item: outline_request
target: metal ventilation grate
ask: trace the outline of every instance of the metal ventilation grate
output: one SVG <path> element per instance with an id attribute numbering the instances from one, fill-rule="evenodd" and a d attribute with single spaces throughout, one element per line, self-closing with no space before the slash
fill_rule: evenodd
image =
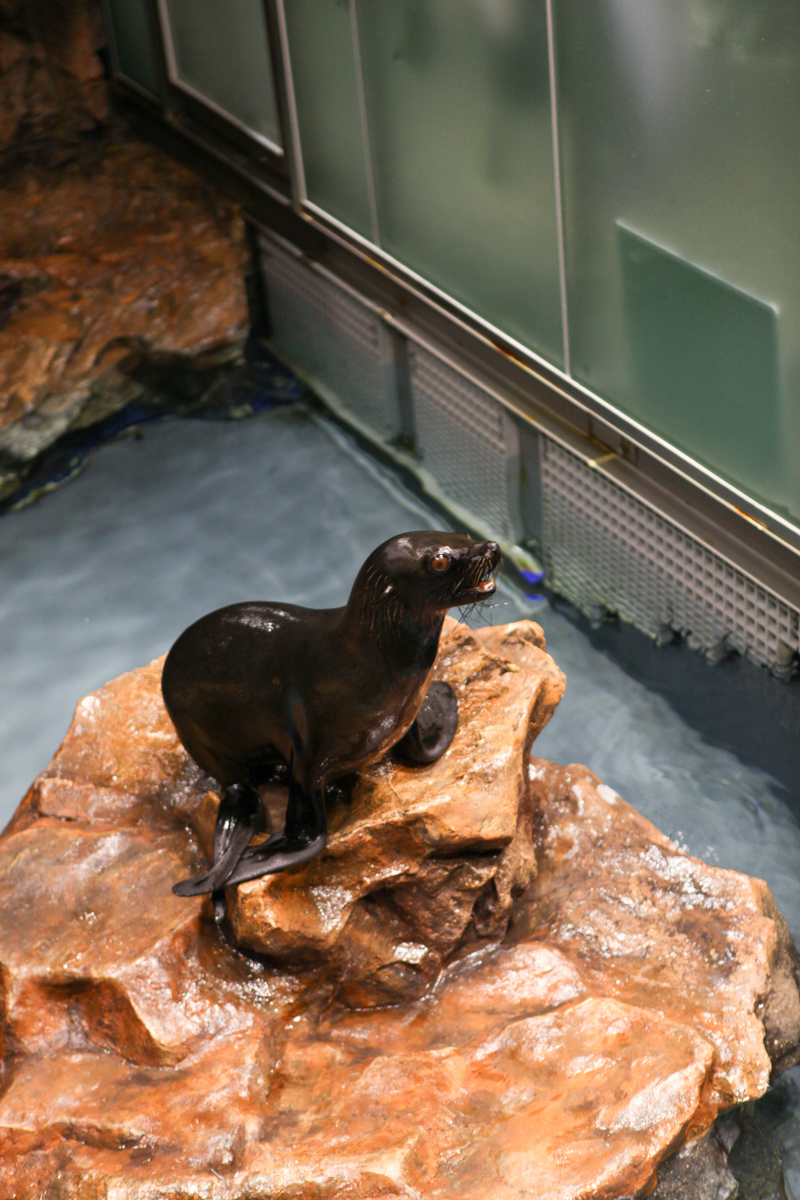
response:
<path id="1" fill-rule="evenodd" d="M 601 606 L 655 638 L 669 629 L 684 636 L 692 647 L 715 658 L 729 647 L 768 667 L 785 661 L 787 647 L 797 651 L 799 642 L 798 613 L 717 554 L 567 450 L 547 438 L 542 438 L 543 548 L 551 586 L 590 616 Z"/>
<path id="2" fill-rule="evenodd" d="M 272 331 L 272 341 L 277 351 L 321 394 L 350 413 L 369 430 L 385 441 L 397 436 L 401 429 L 393 349 L 390 336 L 377 314 L 340 285 L 318 271 L 270 237 L 262 236 L 260 240 Z"/>
<path id="3" fill-rule="evenodd" d="M 488 394 L 420 345 L 410 342 L 409 347 L 409 366 L 417 446 L 424 466 L 441 486 L 443 493 L 475 520 L 476 524 L 510 541 L 519 541 L 518 492 L 519 439 L 516 426 L 503 407 Z"/>
<path id="4" fill-rule="evenodd" d="M 658 640 L 673 630 L 713 660 L 732 649 L 780 672 L 800 647 L 799 612 L 656 510 L 542 432 L 541 437 L 542 550 L 551 586 L 591 617 L 609 611 Z M 348 412 L 367 432 L 386 442 L 402 432 L 400 397 L 395 341 L 375 308 L 272 236 L 260 236 L 275 347 L 332 405 Z M 412 337 L 408 343 L 408 378 L 416 443 L 430 487 L 475 527 L 514 543 L 524 538 L 520 509 L 520 436 L 517 424 L 501 403 L 438 354 Z"/>

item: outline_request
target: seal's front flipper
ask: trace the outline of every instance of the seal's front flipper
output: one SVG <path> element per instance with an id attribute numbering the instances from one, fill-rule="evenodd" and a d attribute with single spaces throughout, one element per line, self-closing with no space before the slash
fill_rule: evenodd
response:
<path id="1" fill-rule="evenodd" d="M 455 693 L 450 685 L 443 681 L 432 681 L 416 719 L 408 731 L 394 748 L 393 753 L 400 761 L 416 765 L 428 765 L 438 760 L 450 746 L 458 726 L 458 705 Z"/>
<path id="2" fill-rule="evenodd" d="M 317 784 L 308 791 L 296 777 L 291 783 L 284 830 L 264 842 L 248 848 L 226 882 L 226 887 L 301 865 L 320 854 L 327 844 L 327 825 L 322 788 Z"/>
<path id="3" fill-rule="evenodd" d="M 229 877 L 226 886 L 230 886 L 301 865 L 320 854 L 325 847 L 328 835 L 324 833 L 307 841 L 291 840 L 282 833 L 273 836 L 268 841 L 249 848 L 242 857 L 238 865 Z"/>
<path id="4" fill-rule="evenodd" d="M 189 896 L 218 891 L 225 886 L 229 875 L 237 865 L 259 825 L 261 814 L 260 802 L 257 792 L 247 785 L 237 784 L 226 789 L 218 813 L 214 839 L 214 863 L 209 871 L 192 879 L 182 881 L 173 887 L 173 893 L 182 896 Z"/>

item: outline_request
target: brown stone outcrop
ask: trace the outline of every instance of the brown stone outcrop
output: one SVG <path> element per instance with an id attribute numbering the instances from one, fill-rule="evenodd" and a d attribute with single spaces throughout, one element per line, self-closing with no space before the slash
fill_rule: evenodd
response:
<path id="1" fill-rule="evenodd" d="M 715 1046 L 715 1058 L 693 1126 L 703 1129 L 710 1114 L 764 1093 L 774 1067 L 784 1069 L 800 1060 L 800 996 L 797 985 L 800 960 L 764 881 L 709 865 L 685 854 L 583 766 L 564 768 L 533 759 L 529 769 L 538 805 L 541 870 L 534 891 L 516 912 L 514 935 L 526 939 L 546 928 L 548 941 L 577 963 L 590 988 L 695 1026 Z"/>
<path id="2" fill-rule="evenodd" d="M 218 937 L 207 901 L 173 897 L 170 884 L 203 864 L 216 805 L 213 786 L 187 761 L 160 701 L 158 662 L 122 677 L 80 703 L 72 728 L 50 767 L 34 784 L 0 842 L 0 977 L 3 989 L 4 1073 L 0 1105 L 0 1195 L 105 1200 L 302 1198 L 328 1200 L 381 1197 L 614 1199 L 647 1193 L 664 1169 L 663 1195 L 674 1198 L 724 1169 L 722 1141 L 705 1137 L 719 1111 L 764 1093 L 771 1074 L 798 1059 L 800 1034 L 797 956 L 765 884 L 685 855 L 582 766 L 526 765 L 527 744 L 556 701 L 562 681 L 537 628 L 526 622 L 474 634 L 450 625 L 437 672 L 458 688 L 462 723 L 449 755 L 419 773 L 386 763 L 331 801 L 331 842 L 325 856 L 292 875 L 250 883 L 229 896 L 234 931 L 260 952 L 243 954 Z"/>
<path id="3" fill-rule="evenodd" d="M 74 149 L 78 139 L 101 128 L 109 118 L 108 92 L 100 52 L 105 44 L 100 0 L 7 0 L 2 0 L 0 7 L 0 168 L 17 156 L 33 157 L 53 164 L 65 160 Z"/>
<path id="4" fill-rule="evenodd" d="M 140 143 L 116 141 L 54 173 L 31 167 L 17 172 L 0 191 L 0 499 L 13 489 L 26 466 L 67 432 L 95 424 L 139 395 L 122 367 L 147 355 L 198 356 L 225 346 L 241 344 L 250 327 L 244 278 L 247 263 L 242 223 L 235 208 L 190 170 L 161 152 Z"/>

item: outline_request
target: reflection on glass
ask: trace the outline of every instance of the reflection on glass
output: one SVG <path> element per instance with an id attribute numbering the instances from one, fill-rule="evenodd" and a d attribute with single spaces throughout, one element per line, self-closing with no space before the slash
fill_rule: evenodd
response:
<path id="1" fill-rule="evenodd" d="M 388 3 L 360 0 L 357 7 L 369 129 L 376 182 L 379 232 L 383 248 L 483 317 L 556 362 L 562 362 L 562 350 L 545 7 L 544 0 L 397 0 Z"/>
<path id="2" fill-rule="evenodd" d="M 777 312 L 771 307 L 620 227 L 618 247 L 622 273 L 625 326 L 630 345 L 632 380 L 637 402 L 637 414 L 647 425 L 707 462 L 715 460 L 723 439 L 727 466 L 737 476 L 768 477 L 779 453 L 778 437 Z M 755 419 L 760 436 L 751 434 Z"/>
<path id="3" fill-rule="evenodd" d="M 148 0 L 108 0 L 108 13 L 111 21 L 120 69 L 123 75 L 154 95 L 159 95 L 160 81 L 150 22 L 150 12 Z"/>
<path id="4" fill-rule="evenodd" d="M 311 201 L 364 236 L 372 235 L 363 134 L 348 0 L 290 0 L 285 7 L 292 70 L 307 195 Z"/>
<path id="5" fill-rule="evenodd" d="M 571 354 L 574 375 L 618 406 L 776 509 L 800 516 L 800 163 L 800 6 L 790 0 L 555 0 Z"/>
<path id="6" fill-rule="evenodd" d="M 166 6 L 178 80 L 251 132 L 278 147 L 282 144 L 262 0 L 161 0 Z"/>

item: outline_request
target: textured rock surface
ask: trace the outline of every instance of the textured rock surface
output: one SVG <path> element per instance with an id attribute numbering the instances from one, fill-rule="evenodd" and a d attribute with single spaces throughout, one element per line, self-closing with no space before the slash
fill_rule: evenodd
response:
<path id="1" fill-rule="evenodd" d="M 137 391 L 121 368 L 145 354 L 196 355 L 243 340 L 249 325 L 244 281 L 245 257 L 242 224 L 234 209 L 196 175 L 157 150 L 132 141 L 107 145 L 96 155 L 53 172 L 29 168 L 17 172 L 0 192 L 0 500 L 21 470 L 66 432 L 93 424 L 128 402 Z"/>
<path id="2" fill-rule="evenodd" d="M 4 0 L 0 7 L 0 166 L 20 155 L 57 163 L 69 155 L 79 137 L 94 132 L 106 122 L 110 111 L 100 52 L 105 42 L 99 0 L 49 0 L 45 6 L 38 0 Z"/>
<path id="3" fill-rule="evenodd" d="M 797 989 L 798 957 L 765 882 L 711 866 L 686 855 L 583 766 L 563 768 L 535 760 L 529 769 L 540 814 L 539 840 L 545 851 L 535 891 L 515 914 L 514 935 L 526 940 L 546 928 L 548 941 L 577 963 L 589 987 L 695 1025 L 715 1047 L 715 1060 L 694 1123 L 699 1128 L 707 1127 L 709 1114 L 762 1093 L 768 1085 L 773 1062 L 786 1067 L 797 1061 L 800 1038 L 800 996 Z"/>
<path id="4" fill-rule="evenodd" d="M 461 746 L 429 772 L 380 767 L 330 810 L 334 831 L 328 856 L 279 883 L 252 883 L 233 905 L 234 922 L 284 955 L 291 940 L 306 947 L 305 965 L 244 956 L 218 940 L 204 901 L 174 898 L 170 883 L 202 863 L 217 801 L 212 788 L 186 760 L 159 700 L 159 663 L 122 677 L 80 703 L 72 729 L 52 765 L 33 785 L 1 842 L 0 923 L 5 1074 L 0 1102 L 0 1196 L 150 1199 L 166 1195 L 217 1200 L 279 1196 L 326 1200 L 377 1196 L 609 1198 L 645 1193 L 663 1162 L 658 1194 L 666 1198 L 732 1195 L 723 1134 L 705 1137 L 720 1109 L 763 1093 L 772 1070 L 796 1059 L 800 1017 L 795 952 L 764 884 L 690 859 L 584 768 L 537 763 L 523 772 L 525 744 L 557 698 L 560 681 L 533 625 L 525 623 L 471 635 L 455 629 L 442 645 L 441 673 L 462 688 Z M 379 988 L 369 971 L 405 980 L 428 954 L 424 993 L 414 985 L 404 1003 L 374 1007 Z M 370 883 L 354 883 L 356 855 L 378 865 Z M 510 895 L 527 881 L 503 941 Z M 394 824 L 387 842 L 375 822 L 382 812 Z M 400 928 L 413 931 L 413 952 L 397 940 Z M 400 870 L 387 849 L 396 837 Z"/>

